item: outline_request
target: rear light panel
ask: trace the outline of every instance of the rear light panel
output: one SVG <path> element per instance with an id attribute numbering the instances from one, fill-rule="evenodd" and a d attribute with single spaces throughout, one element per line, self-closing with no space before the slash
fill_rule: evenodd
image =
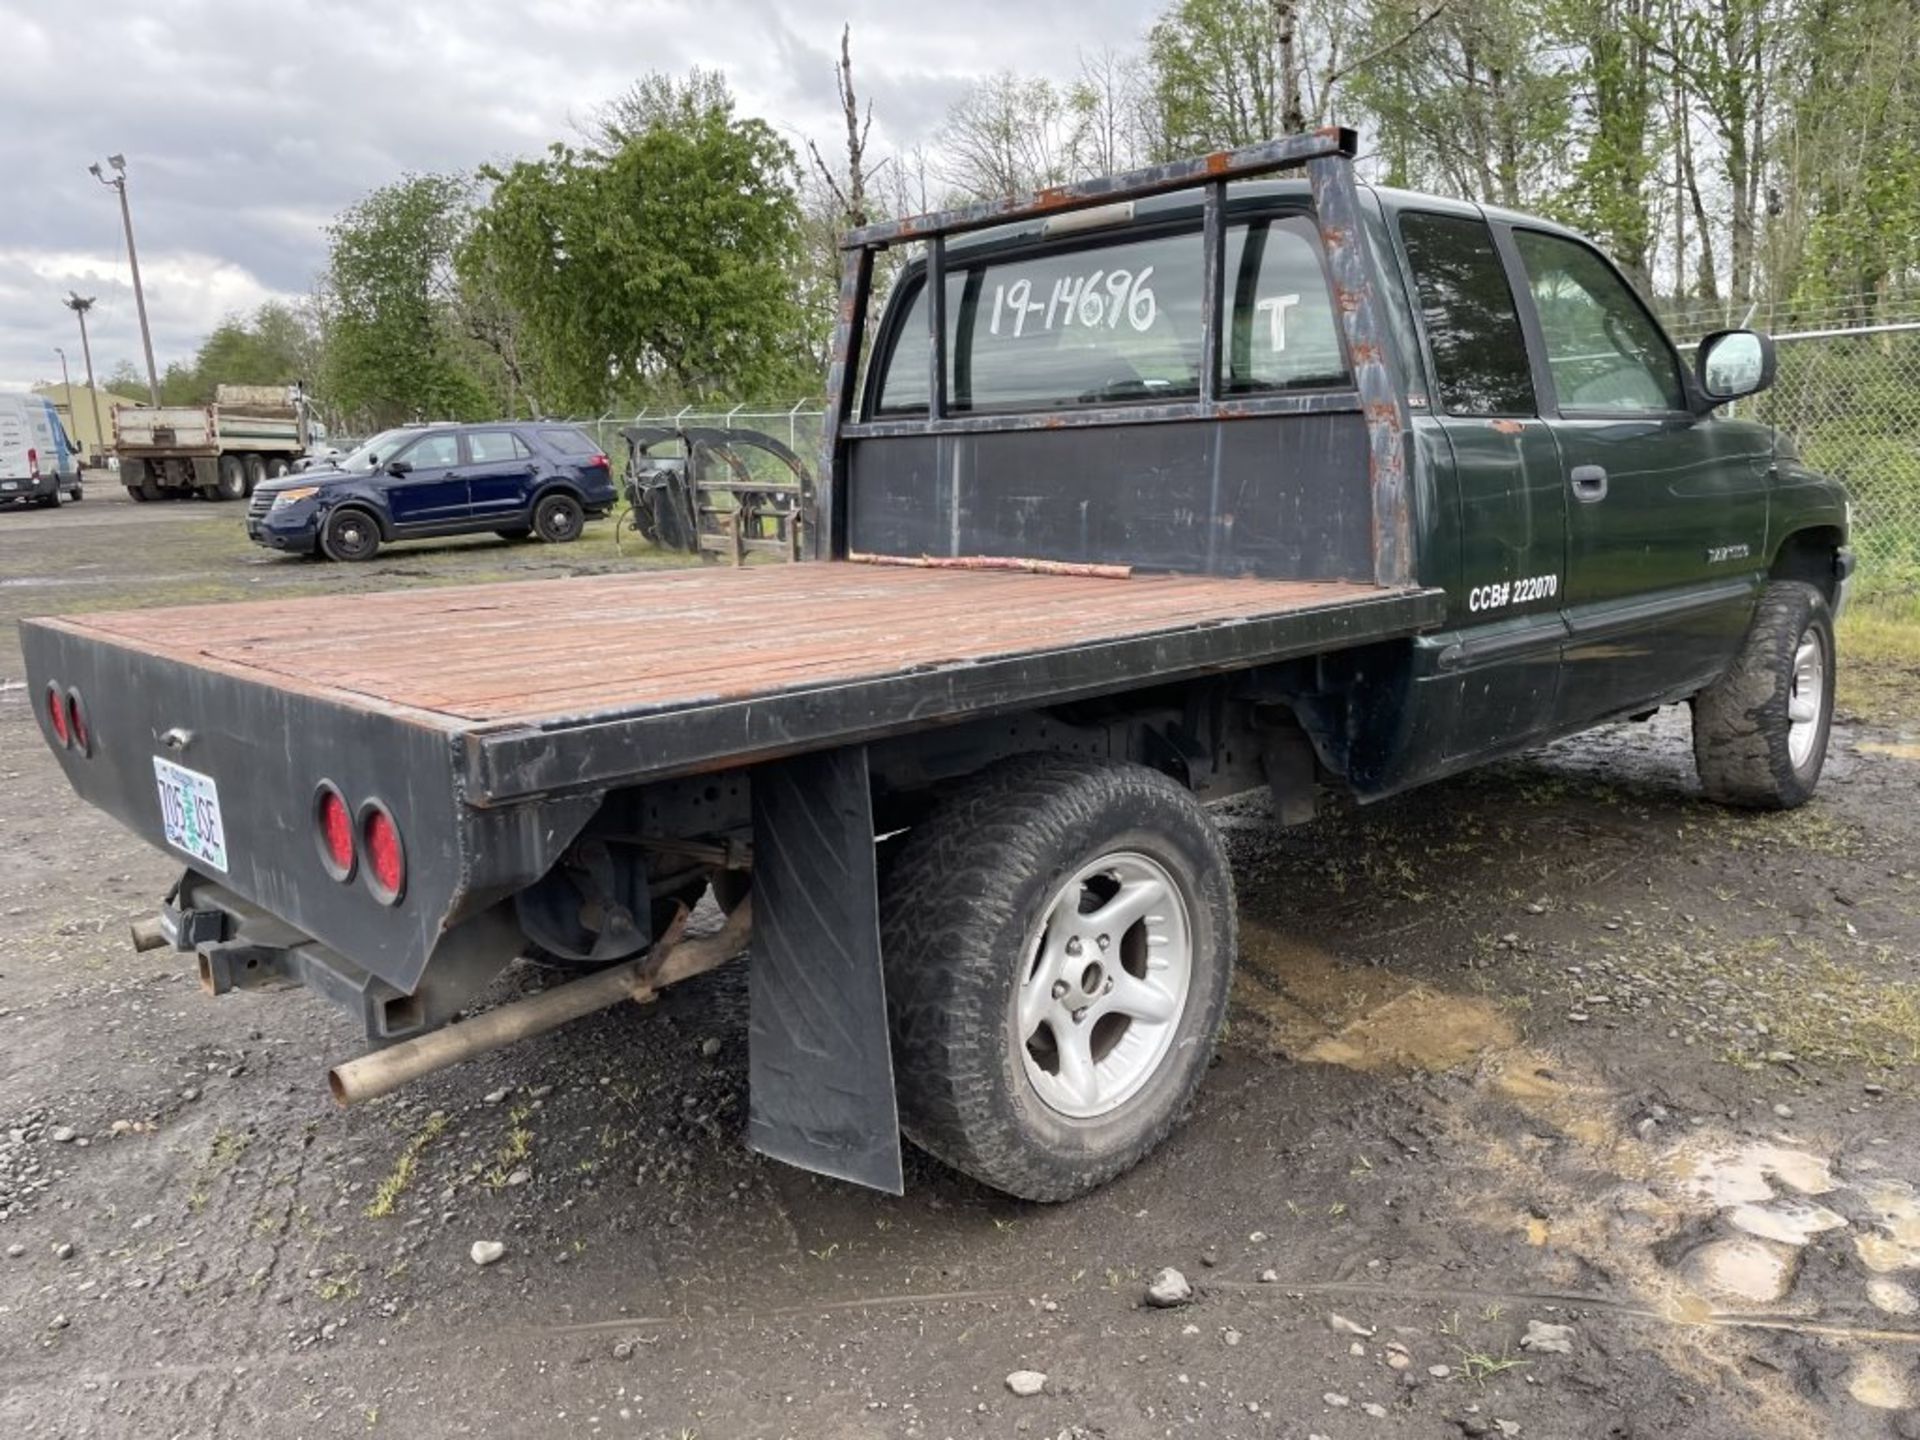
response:
<path id="1" fill-rule="evenodd" d="M 361 877 L 376 900 L 385 905 L 397 905 L 405 893 L 407 868 L 404 839 L 389 807 L 375 798 L 363 802 L 355 809 L 332 781 L 322 781 L 315 791 L 311 812 L 316 852 L 328 876 L 344 884 Z"/>

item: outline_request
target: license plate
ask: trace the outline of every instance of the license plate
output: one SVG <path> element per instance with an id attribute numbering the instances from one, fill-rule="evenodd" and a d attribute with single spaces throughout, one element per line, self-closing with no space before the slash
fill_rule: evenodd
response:
<path id="1" fill-rule="evenodd" d="M 212 778 L 159 757 L 153 759 L 166 842 L 225 875 L 228 869 L 225 834 L 216 785 Z"/>

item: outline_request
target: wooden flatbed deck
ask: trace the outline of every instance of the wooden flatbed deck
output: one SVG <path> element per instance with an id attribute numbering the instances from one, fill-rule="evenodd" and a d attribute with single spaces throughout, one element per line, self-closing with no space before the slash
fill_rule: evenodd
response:
<path id="1" fill-rule="evenodd" d="M 1441 618 L 1437 592 L 1384 590 L 1373 585 L 1162 575 L 1118 579 L 1007 572 L 896 568 L 841 562 L 671 571 L 92 614 L 42 624 L 153 656 L 467 736 L 497 782 L 531 763 L 543 778 L 512 783 L 577 785 L 591 778 L 720 762 L 735 744 L 739 758 L 1024 704 L 1033 704 L 1411 633 Z M 538 734 L 551 753 L 556 732 L 675 720 L 677 742 L 635 750 L 643 735 L 626 733 L 597 760 L 581 755 L 504 754 L 516 735 Z M 731 716 L 690 749 L 681 730 L 697 716 Z"/>

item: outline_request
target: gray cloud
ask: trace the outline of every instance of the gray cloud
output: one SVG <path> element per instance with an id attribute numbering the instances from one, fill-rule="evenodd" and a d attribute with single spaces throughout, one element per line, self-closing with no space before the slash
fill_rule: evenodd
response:
<path id="1" fill-rule="evenodd" d="M 811 135 L 831 154 L 840 126 L 833 74 L 841 23 L 852 22 L 857 81 L 875 102 L 874 146 L 883 153 L 925 141 L 968 80 L 1003 69 L 1071 77 L 1081 51 L 1132 44 L 1160 8 L 1150 0 L 1085 0 L 1071 7 L 1002 0 L 953 5 L 798 0 L 249 0 L 0 1 L 0 33 L 8 36 L 9 123 L 0 129 L 0 387 L 13 388 L 59 376 L 52 346 L 64 344 L 78 369 L 77 329 L 59 302 L 71 287 L 100 297 L 92 326 L 97 367 L 140 354 L 115 198 L 86 175 L 86 164 L 116 150 L 127 154 L 145 287 L 161 364 L 187 356 L 220 316 L 277 296 L 304 296 L 325 255 L 324 224 L 363 193 L 408 171 L 457 170 L 537 152 L 554 139 L 573 139 L 594 110 L 648 70 L 724 69 L 745 111 L 765 117 L 797 146 Z"/>

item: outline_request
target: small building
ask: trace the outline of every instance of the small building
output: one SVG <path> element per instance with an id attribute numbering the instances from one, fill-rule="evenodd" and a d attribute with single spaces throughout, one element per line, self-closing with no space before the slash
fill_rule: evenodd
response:
<path id="1" fill-rule="evenodd" d="M 113 411 L 116 405 L 144 403 L 142 399 L 97 388 L 91 392 L 85 384 L 48 383 L 33 387 L 33 393 L 52 402 L 73 442 L 89 459 L 105 453 L 111 448 L 113 430 Z"/>

